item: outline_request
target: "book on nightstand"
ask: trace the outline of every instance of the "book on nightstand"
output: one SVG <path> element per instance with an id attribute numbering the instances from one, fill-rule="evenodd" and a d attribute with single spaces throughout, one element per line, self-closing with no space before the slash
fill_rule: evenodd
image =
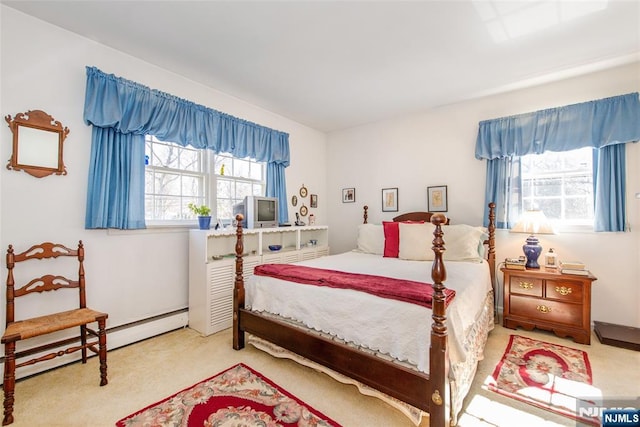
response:
<path id="1" fill-rule="evenodd" d="M 585 264 L 579 261 L 562 261 L 559 263 L 560 269 L 561 274 L 567 274 L 582 275 L 586 276 L 590 274 L 586 268 Z"/>
<path id="2" fill-rule="evenodd" d="M 587 266 L 583 263 L 579 261 L 560 261 L 560 268 L 562 269 L 577 270 L 585 270 Z"/>
<path id="3" fill-rule="evenodd" d="M 518 270 L 525 270 L 526 268 L 525 266 L 526 262 L 524 258 L 524 257 L 520 258 L 506 258 L 504 264 L 505 268 L 509 269 Z"/>
<path id="4" fill-rule="evenodd" d="M 590 274 L 589 270 L 583 269 L 575 269 L 561 268 L 560 272 L 563 274 L 567 274 L 580 275 L 588 276 Z"/>

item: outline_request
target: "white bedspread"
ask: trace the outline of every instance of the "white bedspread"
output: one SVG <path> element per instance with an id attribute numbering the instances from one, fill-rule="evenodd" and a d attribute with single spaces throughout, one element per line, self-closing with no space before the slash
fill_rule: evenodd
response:
<path id="1" fill-rule="evenodd" d="M 262 276 L 250 276 L 245 285 L 246 296 L 245 304 L 248 309 L 275 314 L 298 321 L 313 329 L 327 333 L 369 349 L 390 355 L 394 358 L 415 365 L 419 371 L 429 372 L 429 344 L 432 322 L 430 309 L 414 304 L 378 297 L 358 291 L 300 284 Z M 466 359 L 463 345 L 464 337 L 482 309 L 487 293 L 492 289 L 487 262 L 464 262 L 446 261 L 445 265 L 447 276 L 445 286 L 456 291 L 456 296 L 447 309 L 447 324 L 449 335 L 449 355 L 453 364 Z M 431 283 L 431 271 L 432 261 L 409 261 L 352 251 L 342 254 L 328 256 L 298 263 L 307 266 L 398 278 Z"/>

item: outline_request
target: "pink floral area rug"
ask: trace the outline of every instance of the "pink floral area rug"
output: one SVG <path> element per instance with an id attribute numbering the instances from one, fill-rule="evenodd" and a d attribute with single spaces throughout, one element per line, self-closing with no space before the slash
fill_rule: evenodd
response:
<path id="1" fill-rule="evenodd" d="M 260 426 L 266 427 L 287 426 L 340 426 L 339 424 L 312 408 L 253 369 L 243 364 L 237 364 L 227 370 L 126 417 L 117 422 L 116 426 Z"/>
<path id="2" fill-rule="evenodd" d="M 592 374 L 587 352 L 559 345 L 515 335 L 511 335 L 506 351 L 489 379 L 485 382 L 485 386 L 490 390 L 544 409 L 555 412 L 587 424 L 600 426 L 600 417 L 592 415 L 598 412 L 589 408 L 594 408 L 601 392 L 592 386 Z"/>

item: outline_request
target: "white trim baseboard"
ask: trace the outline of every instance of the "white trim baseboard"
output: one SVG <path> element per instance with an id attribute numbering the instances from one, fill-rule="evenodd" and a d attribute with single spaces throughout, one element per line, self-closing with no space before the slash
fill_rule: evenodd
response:
<path id="1" fill-rule="evenodd" d="M 108 329 L 107 332 L 107 347 L 109 351 L 168 332 L 188 326 L 188 309 L 183 309 L 150 318 Z M 80 351 L 74 353 L 24 367 L 20 368 L 16 370 L 16 379 L 24 378 L 72 363 L 79 361 L 81 357 Z M 0 369 L 4 370 L 4 357 L 0 365 Z M 34 358 L 46 354 L 47 352 L 33 355 Z M 95 357 L 96 355 L 89 352 L 90 357 Z"/>

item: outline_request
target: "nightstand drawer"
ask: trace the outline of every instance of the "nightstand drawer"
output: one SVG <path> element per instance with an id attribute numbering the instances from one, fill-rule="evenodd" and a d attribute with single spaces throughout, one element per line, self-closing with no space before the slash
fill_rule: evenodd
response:
<path id="1" fill-rule="evenodd" d="M 592 282 L 598 279 L 591 274 L 583 276 L 561 274 L 558 270 L 545 268 L 514 271 L 506 268 L 500 268 L 504 275 L 503 288 L 503 326 L 513 329 L 521 327 L 529 330 L 534 327 L 541 329 L 553 331 L 557 336 L 571 336 L 577 343 L 590 344 L 591 326 L 591 290 Z"/>
<path id="2" fill-rule="evenodd" d="M 542 297 L 543 281 L 539 279 L 529 277 L 517 276 L 512 276 L 510 279 L 510 293 L 513 294 L 529 295 L 531 296 Z"/>
<path id="3" fill-rule="evenodd" d="M 540 300 L 521 296 L 511 295 L 510 300 L 510 314 L 544 321 L 569 325 L 582 326 L 582 306 L 577 304 L 571 304 L 547 300 Z"/>
<path id="4" fill-rule="evenodd" d="M 581 283 L 572 281 L 564 281 L 547 280 L 545 284 L 546 288 L 545 296 L 549 299 L 581 303 L 583 296 L 583 288 Z"/>

